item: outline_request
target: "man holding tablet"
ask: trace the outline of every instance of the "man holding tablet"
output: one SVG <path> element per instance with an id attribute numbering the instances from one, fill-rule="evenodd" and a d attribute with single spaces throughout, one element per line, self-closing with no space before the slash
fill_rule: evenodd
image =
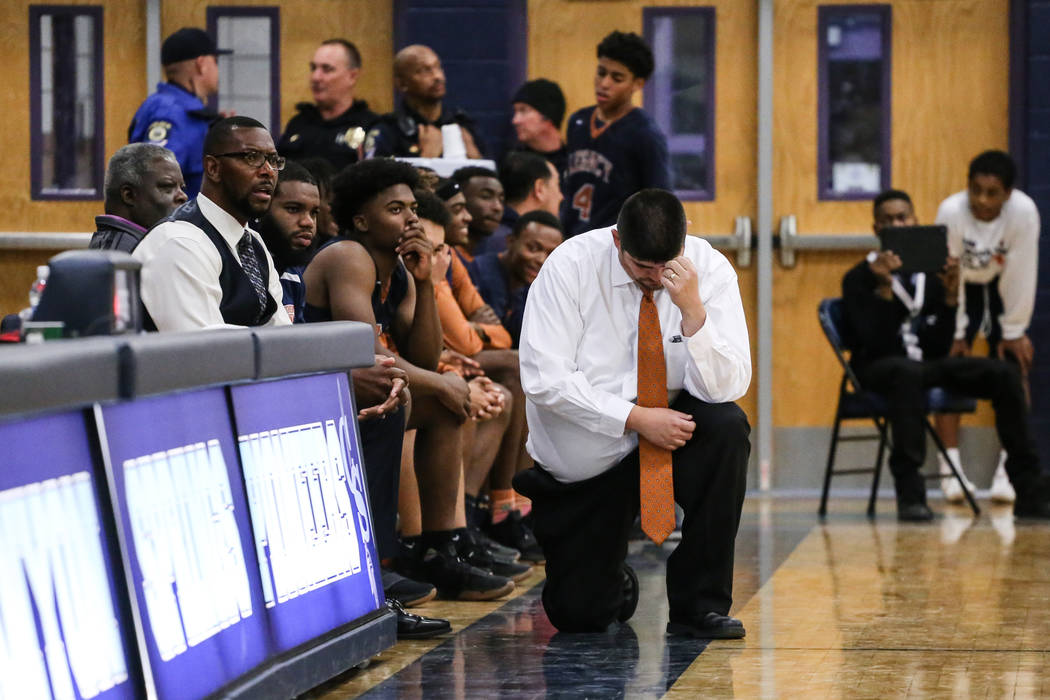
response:
<path id="1" fill-rule="evenodd" d="M 845 333 L 852 353 L 851 364 L 863 386 L 876 390 L 887 399 L 892 433 L 891 470 L 895 480 L 899 519 L 903 521 L 928 521 L 934 517 L 926 503 L 925 484 L 919 470 L 925 459 L 925 392 L 933 386 L 992 400 L 1000 440 L 1008 455 L 1004 466 L 1018 494 L 1013 510 L 1016 516 L 1050 519 L 1050 485 L 1039 469 L 1034 443 L 1029 435 L 1025 397 L 1018 366 L 991 358 L 947 357 L 954 335 L 959 282 L 958 261 L 948 258 L 940 272 L 928 270 L 902 274 L 902 259 L 893 249 L 871 254 L 847 273 L 842 284 L 845 318 Z M 874 199 L 875 231 L 898 225 L 916 224 L 910 197 L 902 191 L 890 190 Z"/>

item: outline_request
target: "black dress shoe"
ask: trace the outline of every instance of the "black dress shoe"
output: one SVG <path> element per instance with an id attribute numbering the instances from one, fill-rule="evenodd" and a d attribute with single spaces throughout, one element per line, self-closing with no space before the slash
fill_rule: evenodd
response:
<path id="1" fill-rule="evenodd" d="M 618 621 L 622 623 L 627 622 L 633 615 L 637 607 L 639 599 L 639 582 L 636 574 L 631 566 L 625 563 L 623 566 L 623 593 L 624 599 L 618 617 Z"/>
<path id="2" fill-rule="evenodd" d="M 1014 517 L 1026 519 L 1050 519 L 1050 476 L 1041 474 L 1016 488 L 1016 498 L 1013 509 Z"/>
<path id="3" fill-rule="evenodd" d="M 667 623 L 666 630 L 668 634 L 707 639 L 739 639 L 745 637 L 745 630 L 740 620 L 713 612 L 709 612 L 696 619 L 673 619 Z"/>
<path id="4" fill-rule="evenodd" d="M 1050 519 L 1050 499 L 1044 498 L 1024 496 L 1018 494 L 1013 510 L 1015 517 L 1029 519 Z"/>
<path id="5" fill-rule="evenodd" d="M 426 617 L 406 612 L 403 606 L 397 601 L 389 598 L 386 602 L 387 607 L 397 615 L 397 639 L 425 639 L 451 632 L 451 624 L 444 619 Z"/>
<path id="6" fill-rule="evenodd" d="M 916 502 L 910 503 L 898 503 L 897 514 L 899 522 L 927 522 L 933 520 L 934 514 L 925 503 Z"/>

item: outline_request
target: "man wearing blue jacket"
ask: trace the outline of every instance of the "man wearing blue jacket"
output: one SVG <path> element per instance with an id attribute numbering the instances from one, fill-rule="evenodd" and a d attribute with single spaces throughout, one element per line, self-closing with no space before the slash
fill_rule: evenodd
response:
<path id="1" fill-rule="evenodd" d="M 217 55 L 232 52 L 218 49 L 213 39 L 200 28 L 182 28 L 167 38 L 162 45 L 161 55 L 166 81 L 157 85 L 157 91 L 146 99 L 137 111 L 129 127 L 128 138 L 130 143 L 145 142 L 163 146 L 174 152 L 185 179 L 187 197 L 192 199 L 199 193 L 203 172 L 203 143 L 210 124 L 220 116 L 207 108 L 204 101 L 218 92 L 218 76 Z"/>

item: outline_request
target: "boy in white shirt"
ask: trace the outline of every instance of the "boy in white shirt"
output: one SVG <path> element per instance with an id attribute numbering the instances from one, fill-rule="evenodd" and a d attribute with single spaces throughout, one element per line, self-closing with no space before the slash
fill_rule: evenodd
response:
<path id="1" fill-rule="evenodd" d="M 1033 311 L 1036 289 L 1040 222 L 1038 210 L 1030 197 L 1013 187 L 1017 168 L 1008 153 L 992 150 L 979 154 L 969 165 L 967 189 L 953 194 L 942 202 L 935 221 L 948 227 L 949 254 L 960 259 L 961 284 L 953 356 L 968 355 L 978 330 L 984 333 L 992 355 L 1016 362 L 1020 367 L 1027 391 L 1027 376 L 1035 352 L 1027 333 Z M 937 416 L 937 427 L 952 459 L 959 465 L 958 440 L 959 415 Z M 1012 503 L 1016 497 L 1005 471 L 1005 452 L 1001 451 L 990 494 L 993 500 Z M 962 501 L 962 491 L 954 479 L 946 477 L 941 484 L 948 501 Z M 941 474 L 951 474 L 942 456 Z"/>

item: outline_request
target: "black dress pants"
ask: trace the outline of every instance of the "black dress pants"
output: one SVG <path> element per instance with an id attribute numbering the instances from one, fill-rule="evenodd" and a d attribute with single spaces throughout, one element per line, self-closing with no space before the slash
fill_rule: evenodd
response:
<path id="1" fill-rule="evenodd" d="M 996 414 L 996 426 L 1000 441 L 1007 453 L 1006 470 L 1011 482 L 1020 493 L 1039 475 L 1037 452 L 1029 431 L 1028 413 L 1020 373 L 1015 364 L 996 359 L 976 357 L 959 357 L 922 361 L 911 360 L 903 357 L 891 357 L 877 360 L 861 370 L 859 378 L 865 387 L 887 398 L 893 447 L 889 459 L 899 502 L 925 502 L 925 481 L 918 472 L 925 459 L 926 444 L 925 427 L 927 389 L 941 387 L 955 393 L 991 400 Z"/>
<path id="2" fill-rule="evenodd" d="M 374 418 L 360 422 L 361 450 L 365 471 L 373 522 L 373 535 L 380 561 L 395 557 L 399 553 L 396 531 L 401 454 L 405 430 L 406 412 L 404 407 L 399 407 L 397 411 L 382 418 Z"/>
<path id="3" fill-rule="evenodd" d="M 623 568 L 631 529 L 639 510 L 639 462 L 637 449 L 598 477 L 566 485 L 557 481 L 539 465 L 516 476 L 514 487 L 532 499 L 533 529 L 546 557 L 546 579 L 542 600 L 551 623 L 563 632 L 602 631 L 616 620 L 623 602 Z M 667 561 L 667 590 L 671 618 L 692 618 L 710 611 L 727 614 L 731 606 L 735 538 L 745 493 L 750 428 L 745 415 L 736 404 L 708 404 L 682 392 L 670 408 L 692 415 L 697 425 L 689 442 L 673 452 L 673 479 L 675 499 L 685 512 L 681 540 Z"/>

